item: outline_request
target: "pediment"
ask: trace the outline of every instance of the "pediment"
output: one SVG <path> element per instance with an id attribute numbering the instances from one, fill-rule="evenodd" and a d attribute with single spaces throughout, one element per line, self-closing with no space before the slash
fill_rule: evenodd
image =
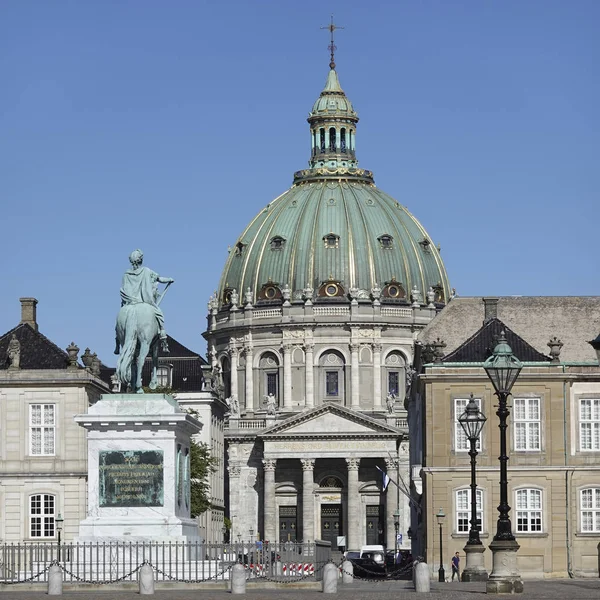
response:
<path id="1" fill-rule="evenodd" d="M 375 435 L 379 437 L 388 435 L 393 437 L 398 436 L 401 432 L 385 423 L 346 408 L 333 405 L 324 405 L 304 412 L 275 425 L 264 431 L 260 437 L 264 438 L 283 437 L 312 437 L 321 435 L 332 436 L 363 436 Z"/>

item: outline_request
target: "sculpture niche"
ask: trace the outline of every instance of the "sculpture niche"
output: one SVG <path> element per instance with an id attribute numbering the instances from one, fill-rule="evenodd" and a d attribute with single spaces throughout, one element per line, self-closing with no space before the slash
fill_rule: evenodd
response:
<path id="1" fill-rule="evenodd" d="M 161 277 L 153 271 L 142 265 L 143 255 L 142 250 L 134 250 L 129 257 L 131 268 L 124 273 L 120 292 L 121 296 L 121 308 L 118 314 L 116 328 L 116 343 L 115 354 L 119 354 L 116 370 L 116 378 L 122 385 L 126 386 L 127 392 L 142 393 L 142 370 L 145 359 L 151 351 L 152 357 L 152 375 L 149 387 L 155 390 L 158 384 L 157 374 L 159 342 L 164 352 L 168 352 L 167 337 L 164 327 L 164 317 L 159 305 L 173 279 Z M 166 284 L 164 291 L 159 296 L 158 283 Z"/>

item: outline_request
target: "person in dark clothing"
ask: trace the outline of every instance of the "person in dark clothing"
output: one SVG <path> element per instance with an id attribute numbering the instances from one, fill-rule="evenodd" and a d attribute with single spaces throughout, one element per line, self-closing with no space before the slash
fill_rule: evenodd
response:
<path id="1" fill-rule="evenodd" d="M 459 564 L 460 563 L 459 552 L 456 552 L 451 561 L 452 563 L 452 576 L 451 580 L 454 581 L 455 576 L 455 574 L 458 579 L 459 583 L 460 581 Z"/>

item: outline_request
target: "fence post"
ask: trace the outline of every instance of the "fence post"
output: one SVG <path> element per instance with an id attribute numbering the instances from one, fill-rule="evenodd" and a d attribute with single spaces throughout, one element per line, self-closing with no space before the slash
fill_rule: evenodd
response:
<path id="1" fill-rule="evenodd" d="M 49 568 L 48 583 L 47 595 L 62 595 L 63 579 L 63 575 L 61 567 L 56 563 L 52 563 Z"/>
<path id="2" fill-rule="evenodd" d="M 152 568 L 148 563 L 144 563 L 140 569 L 138 581 L 139 585 L 139 595 L 154 595 L 154 573 Z"/>
<path id="3" fill-rule="evenodd" d="M 350 560 L 345 560 L 342 564 L 342 584 L 353 584 L 353 564 Z"/>
<path id="4" fill-rule="evenodd" d="M 246 594 L 246 574 L 245 570 L 244 565 L 238 563 L 234 565 L 231 571 L 231 594 Z"/>
<path id="5" fill-rule="evenodd" d="M 337 585 L 339 573 L 338 572 L 338 568 L 334 563 L 329 563 L 324 566 L 323 572 L 323 578 L 322 589 L 323 593 L 337 593 Z"/>

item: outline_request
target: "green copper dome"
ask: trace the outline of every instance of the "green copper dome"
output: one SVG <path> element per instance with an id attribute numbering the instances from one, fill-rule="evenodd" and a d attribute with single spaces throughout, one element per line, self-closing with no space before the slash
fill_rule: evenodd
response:
<path id="1" fill-rule="evenodd" d="M 294 300 L 318 292 L 328 282 L 336 282 L 341 296 L 368 297 L 374 287 L 383 289 L 383 296 L 408 301 L 415 286 L 422 302 L 429 288 L 434 288 L 436 303 L 446 303 L 450 293 L 449 282 L 438 249 L 417 219 L 403 206 L 375 186 L 372 172 L 358 168 L 355 152 L 357 115 L 341 88 L 335 68 L 331 68 L 325 85 L 308 118 L 311 131 L 311 154 L 309 168 L 295 173 L 293 186 L 265 207 L 246 228 L 231 251 L 221 279 L 218 299 L 220 304 L 227 304 L 234 288 L 246 304 L 248 287 L 253 301 L 281 298 L 280 290 L 288 286 Z M 263 294 L 268 287 L 277 288 L 277 294 Z"/>

